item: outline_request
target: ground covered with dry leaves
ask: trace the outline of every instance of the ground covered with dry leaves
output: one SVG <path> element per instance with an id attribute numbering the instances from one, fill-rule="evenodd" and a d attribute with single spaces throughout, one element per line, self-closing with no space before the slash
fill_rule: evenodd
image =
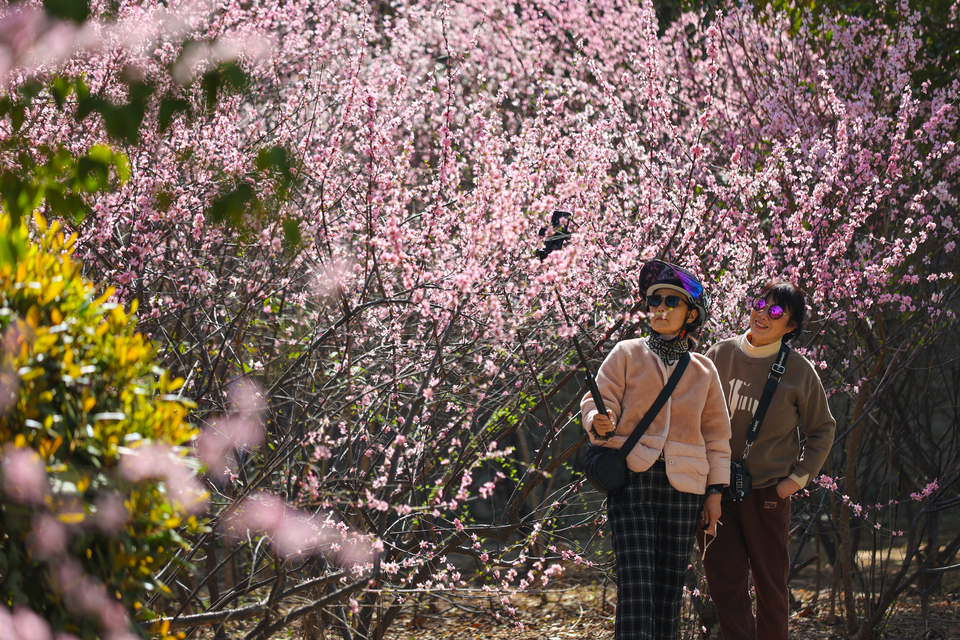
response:
<path id="1" fill-rule="evenodd" d="M 394 625 L 388 635 L 388 640 L 475 640 L 479 638 L 501 640 L 523 640 L 612 639 L 616 597 L 612 586 L 586 582 L 567 584 L 540 595 L 518 595 L 510 601 L 515 610 L 513 618 L 501 611 L 501 620 L 497 621 L 489 610 L 481 613 L 467 611 L 440 601 L 431 603 L 420 612 L 407 614 Z M 902 599 L 891 613 L 882 637 L 893 640 L 960 640 L 960 585 L 929 598 L 925 617 L 920 597 L 912 594 Z M 817 606 L 810 607 L 815 591 L 791 585 L 798 605 L 790 615 L 791 638 L 802 640 L 841 640 L 845 638 L 844 630 L 838 617 L 840 602 L 832 613 L 830 604 L 820 592 Z M 689 625 L 680 634 L 681 639 L 714 640 L 720 636 L 714 628 L 707 635 Z"/>
<path id="2" fill-rule="evenodd" d="M 565 640 L 569 639 L 612 640 L 616 593 L 613 583 L 587 574 L 569 575 L 551 583 L 550 589 L 541 593 L 517 594 L 505 606 L 495 596 L 468 589 L 475 597 L 448 598 L 448 594 L 425 595 L 408 602 L 404 612 L 389 629 L 386 640 Z M 943 581 L 940 592 L 930 596 L 924 604 L 917 593 L 909 590 L 891 610 L 880 638 L 892 640 L 960 640 L 960 575 Z M 792 640 L 847 640 L 839 615 L 842 601 L 831 606 L 829 586 L 818 591 L 814 580 L 794 579 L 790 586 L 795 600 L 790 622 Z M 691 598 L 687 595 L 683 615 L 684 625 L 677 640 L 719 640 L 719 631 L 709 609 L 701 616 L 694 612 Z M 293 624 L 277 637 L 293 640 L 340 640 L 343 636 L 317 618 L 312 625 L 305 620 Z M 256 624 L 256 619 L 231 623 L 217 637 L 208 626 L 190 637 L 210 640 L 244 637 Z"/>

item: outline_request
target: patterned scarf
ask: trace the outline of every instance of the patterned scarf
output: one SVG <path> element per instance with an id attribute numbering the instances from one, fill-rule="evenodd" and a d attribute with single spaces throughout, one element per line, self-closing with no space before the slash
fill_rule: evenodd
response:
<path id="1" fill-rule="evenodd" d="M 647 341 L 649 347 L 658 355 L 665 365 L 670 366 L 676 363 L 683 354 L 691 349 L 691 339 L 688 337 L 666 339 L 658 333 L 651 332 Z"/>

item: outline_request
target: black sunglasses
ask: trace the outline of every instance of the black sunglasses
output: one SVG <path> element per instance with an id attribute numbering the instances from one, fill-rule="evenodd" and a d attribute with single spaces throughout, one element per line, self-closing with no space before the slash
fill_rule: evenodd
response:
<path id="1" fill-rule="evenodd" d="M 647 296 L 647 306 L 651 308 L 659 307 L 664 301 L 668 307 L 673 308 L 677 307 L 682 302 L 686 303 L 685 299 L 678 295 L 669 295 L 665 296 L 658 294 Z"/>

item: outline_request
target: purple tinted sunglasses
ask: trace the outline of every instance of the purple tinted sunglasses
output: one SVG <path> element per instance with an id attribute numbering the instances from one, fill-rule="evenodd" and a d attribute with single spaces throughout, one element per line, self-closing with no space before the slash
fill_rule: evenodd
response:
<path id="1" fill-rule="evenodd" d="M 767 307 L 768 314 L 770 318 L 775 320 L 781 318 L 784 314 L 784 309 L 779 305 L 772 305 L 768 307 L 767 301 L 763 298 L 756 298 L 752 304 L 753 310 L 760 311 Z"/>

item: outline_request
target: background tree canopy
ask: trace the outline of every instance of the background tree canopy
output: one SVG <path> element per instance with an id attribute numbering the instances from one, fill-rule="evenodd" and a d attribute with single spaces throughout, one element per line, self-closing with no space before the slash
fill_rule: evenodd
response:
<path id="1" fill-rule="evenodd" d="M 830 548 L 836 579 L 832 594 L 852 638 L 879 634 L 896 599 L 913 584 L 929 591 L 956 565 L 958 441 L 957 302 L 957 8 L 946 3 L 678 4 L 607 0 L 588 2 L 357 2 L 243 4 L 26 2 L 6 6 L 1 33 L 0 198 L 13 230 L 22 223 L 40 247 L 39 211 L 77 237 L 75 255 L 89 280 L 113 288 L 105 300 L 137 307 L 138 330 L 151 339 L 164 366 L 184 381 L 178 395 L 195 403 L 193 453 L 205 466 L 206 518 L 178 532 L 186 547 L 171 546 L 151 576 L 160 586 L 129 616 L 142 635 L 255 617 L 250 637 L 269 637 L 298 620 L 335 627 L 343 637 L 382 637 L 403 609 L 427 592 L 510 619 L 513 594 L 543 588 L 572 563 L 608 569 L 599 500 L 570 469 L 583 439 L 576 410 L 582 384 L 568 338 L 579 333 L 596 365 L 614 342 L 644 331 L 635 276 L 644 261 L 664 257 L 701 273 L 717 304 L 702 347 L 742 330 L 749 293 L 771 275 L 794 279 L 809 292 L 813 322 L 798 346 L 820 369 L 838 421 L 838 441 L 825 474 L 796 507 L 800 547 L 819 536 Z M 571 211 L 568 242 L 541 260 L 542 234 L 557 208 Z M 81 633 L 70 612 L 57 619 L 44 602 L 29 602 L 53 626 Z M 23 399 L 3 419 L 26 430 Z M 50 474 L 57 464 L 37 444 L 12 442 L 35 450 Z M 29 508 L 64 521 L 56 501 Z M 107 385 L 101 393 L 117 401 L 124 385 Z M 79 544 L 83 528 L 67 528 L 68 541 Z M 80 490 L 87 514 L 96 489 Z M 23 385 L 19 367 L 3 374 Z"/>

